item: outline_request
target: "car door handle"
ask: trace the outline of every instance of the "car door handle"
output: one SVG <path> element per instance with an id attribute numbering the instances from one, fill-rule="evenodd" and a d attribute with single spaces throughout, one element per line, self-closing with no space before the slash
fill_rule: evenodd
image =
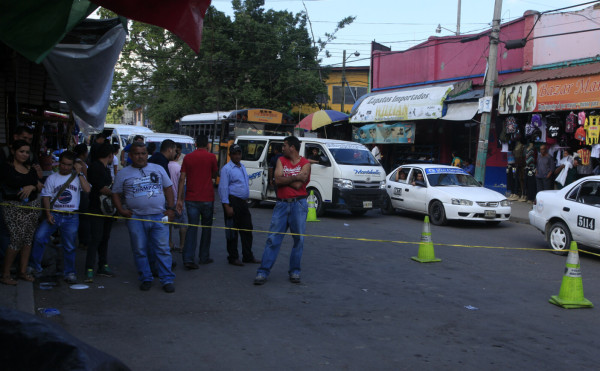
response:
<path id="1" fill-rule="evenodd" d="M 563 211 L 568 212 L 570 211 L 570 208 L 566 207 L 563 207 Z"/>
<path id="2" fill-rule="evenodd" d="M 391 188 L 391 185 L 388 185 L 387 188 Z"/>
<path id="3" fill-rule="evenodd" d="M 405 189 L 405 192 L 409 192 L 409 189 Z"/>

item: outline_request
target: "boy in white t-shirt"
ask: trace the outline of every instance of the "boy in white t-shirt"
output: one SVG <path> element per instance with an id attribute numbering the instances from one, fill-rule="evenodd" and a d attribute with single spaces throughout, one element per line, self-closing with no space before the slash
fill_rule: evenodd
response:
<path id="1" fill-rule="evenodd" d="M 63 213 L 58 211 L 78 211 L 81 191 L 90 192 L 90 186 L 82 171 L 82 165 L 75 162 L 76 155 L 70 151 L 64 151 L 59 158 L 59 172 L 51 174 L 46 181 L 41 194 L 45 217 L 35 233 L 31 259 L 31 264 L 35 272 L 42 273 L 41 263 L 46 243 L 51 235 L 58 229 L 60 229 L 61 241 L 64 251 L 64 267 L 65 281 L 70 284 L 76 283 L 75 266 L 75 244 L 79 223 L 78 213 Z M 65 188 L 61 190 L 71 177 L 74 171 L 75 176 Z M 53 206 L 50 204 L 54 200 Z"/>

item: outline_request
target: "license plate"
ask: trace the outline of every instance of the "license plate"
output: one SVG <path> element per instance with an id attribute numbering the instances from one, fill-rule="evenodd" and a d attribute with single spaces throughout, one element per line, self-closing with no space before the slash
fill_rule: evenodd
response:
<path id="1" fill-rule="evenodd" d="M 373 207 L 372 202 L 373 201 L 363 201 L 363 208 L 371 208 Z"/>
<path id="2" fill-rule="evenodd" d="M 496 216 L 496 211 L 494 210 L 485 210 L 484 213 L 484 217 L 487 218 L 495 218 Z"/>

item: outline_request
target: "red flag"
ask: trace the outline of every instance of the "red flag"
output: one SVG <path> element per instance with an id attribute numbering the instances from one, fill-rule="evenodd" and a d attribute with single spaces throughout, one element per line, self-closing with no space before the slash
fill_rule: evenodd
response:
<path id="1" fill-rule="evenodd" d="M 110 10 L 122 16 L 138 21 L 158 26 L 166 29 L 172 32 L 179 37 L 197 53 L 198 53 L 201 43 L 203 20 L 206 12 L 211 3 L 211 0 L 172 0 L 168 1 L 162 0 L 93 0 L 94 3 Z"/>

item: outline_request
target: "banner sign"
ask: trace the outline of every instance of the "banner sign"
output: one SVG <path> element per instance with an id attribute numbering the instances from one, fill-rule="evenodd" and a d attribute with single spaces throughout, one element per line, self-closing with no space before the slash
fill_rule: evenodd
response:
<path id="1" fill-rule="evenodd" d="M 415 123 L 397 123 L 395 124 L 375 124 L 365 125 L 361 127 L 353 127 L 353 140 L 362 144 L 387 143 L 414 143 L 415 137 Z"/>
<path id="2" fill-rule="evenodd" d="M 349 123 L 362 123 L 392 121 L 400 121 L 426 119 L 436 119 L 442 117 L 443 103 L 448 93 L 454 88 L 450 85 L 408 90 L 403 90 L 386 93 L 375 94 L 365 97 L 355 109 L 352 113 Z"/>
<path id="3" fill-rule="evenodd" d="M 500 89 L 498 101 L 498 114 L 511 114 L 532 112 L 536 110 L 537 86 L 535 82 L 522 84 L 512 85 Z"/>

